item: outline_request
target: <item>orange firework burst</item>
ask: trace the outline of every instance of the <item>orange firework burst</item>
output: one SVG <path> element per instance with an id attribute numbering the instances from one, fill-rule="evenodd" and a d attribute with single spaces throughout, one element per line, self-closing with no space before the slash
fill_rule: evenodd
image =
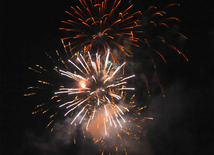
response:
<path id="1" fill-rule="evenodd" d="M 182 44 L 188 39 L 182 33 L 178 32 L 178 28 L 177 23 L 181 22 L 178 18 L 169 16 L 165 11 L 170 11 L 169 9 L 180 5 L 176 3 L 172 3 L 167 6 L 164 10 L 158 10 L 156 6 L 151 6 L 142 14 L 141 18 L 138 23 L 138 24 L 142 25 L 138 29 L 144 32 L 136 35 L 139 39 L 139 47 L 134 50 L 135 52 L 134 57 L 133 66 L 137 72 L 141 72 L 141 77 L 145 82 L 146 88 L 150 97 L 151 88 L 150 90 L 149 85 L 155 80 L 159 86 L 165 98 L 164 90 L 158 77 L 157 70 L 157 62 L 162 59 L 165 64 L 168 61 L 172 61 L 173 54 L 176 53 L 180 54 L 184 58 L 188 61 L 188 59 L 181 50 Z M 161 59 L 156 59 L 158 55 Z M 154 70 L 154 72 L 151 71 Z"/>
<path id="2" fill-rule="evenodd" d="M 68 47 L 71 52 L 74 50 L 82 52 L 85 46 L 86 53 L 90 49 L 95 49 L 94 51 L 107 53 L 106 49 L 111 48 L 116 49 L 123 52 L 128 56 L 133 53 L 129 49 L 124 46 L 124 44 L 130 44 L 138 47 L 137 43 L 139 38 L 134 37 L 133 33 L 138 33 L 142 31 L 135 31 L 135 28 L 142 25 L 137 24 L 139 20 L 135 19 L 135 15 L 140 14 L 140 11 L 130 14 L 129 12 L 133 5 L 128 6 L 125 10 L 121 12 L 117 11 L 117 9 L 121 4 L 121 0 L 116 0 L 112 3 L 107 0 L 101 1 L 95 1 L 91 0 L 88 3 L 84 0 L 79 0 L 81 6 L 71 7 L 72 10 L 70 12 L 66 11 L 67 14 L 72 18 L 67 21 L 61 21 L 71 28 L 61 28 L 59 29 L 67 31 L 67 37 L 62 38 L 63 44 L 64 44 L 64 48 Z M 118 59 L 111 51 L 111 55 L 114 61 Z"/>
<path id="3" fill-rule="evenodd" d="M 174 44 L 178 43 L 178 40 L 187 39 L 187 37 L 182 34 L 183 33 L 178 32 L 178 28 L 177 28 L 174 23 L 173 26 L 171 21 L 175 21 L 180 22 L 180 20 L 176 17 L 168 17 L 166 11 L 161 10 L 157 10 L 157 7 L 153 6 L 150 6 L 144 14 L 143 13 L 141 19 L 138 23 L 142 26 L 139 28 L 143 31 L 142 35 L 139 36 L 141 44 L 140 44 L 142 49 L 143 47 L 143 52 L 147 54 L 147 56 L 149 56 L 151 60 L 155 67 L 154 60 L 152 59 L 154 54 L 158 54 L 163 60 L 166 64 L 166 60 L 163 54 L 167 47 L 175 51 L 180 54 L 188 61 L 188 59 Z M 164 8 L 166 9 L 165 10 L 173 6 L 181 6 L 177 3 L 173 3 Z M 172 27 L 169 26 L 172 25 Z M 149 48 L 149 50 L 146 49 Z"/>

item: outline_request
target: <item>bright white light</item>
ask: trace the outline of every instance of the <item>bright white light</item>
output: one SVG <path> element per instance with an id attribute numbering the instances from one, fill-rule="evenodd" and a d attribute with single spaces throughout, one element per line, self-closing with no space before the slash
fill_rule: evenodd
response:
<path id="1" fill-rule="evenodd" d="M 86 85 L 84 81 L 80 81 L 80 84 L 81 88 L 86 88 Z"/>

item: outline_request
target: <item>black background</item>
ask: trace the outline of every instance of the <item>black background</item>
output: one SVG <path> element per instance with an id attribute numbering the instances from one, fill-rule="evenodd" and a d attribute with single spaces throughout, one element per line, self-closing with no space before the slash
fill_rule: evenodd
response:
<path id="1" fill-rule="evenodd" d="M 177 59 L 180 61 L 167 65 L 160 73 L 164 79 L 163 83 L 167 97 L 164 99 L 159 95 L 152 96 L 147 100 L 149 108 L 149 114 L 155 119 L 149 125 L 149 129 L 147 137 L 147 148 L 144 154 L 213 154 L 213 40 L 213 35 L 214 31 L 213 26 L 213 2 L 197 1 L 175 1 L 182 5 L 176 10 L 178 16 L 181 21 L 180 25 L 180 31 L 188 37 L 184 52 L 190 61 L 188 62 L 182 59 Z M 38 134 L 42 129 L 44 125 L 39 126 L 39 124 L 31 113 L 35 102 L 23 96 L 33 77 L 28 70 L 27 67 L 43 60 L 39 57 L 43 53 L 62 49 L 60 42 L 60 32 L 58 29 L 61 25 L 61 20 L 65 19 L 65 10 L 68 10 L 70 5 L 75 5 L 74 1 L 46 0 L 42 1 L 38 0 L 33 0 L 29 1 L 25 0 L 20 1 L 10 0 L 1 3 L 1 138 L 1 154 L 40 154 L 36 147 L 25 145 L 26 139 L 37 140 L 33 135 L 30 139 L 28 132 L 32 131 Z M 164 6 L 173 2 L 165 1 L 146 1 L 135 0 L 139 4 L 134 7 L 141 7 L 143 11 L 151 5 Z M 60 154 L 77 154 L 84 146 L 76 147 L 72 146 L 63 150 Z M 53 154 L 48 151 L 42 154 Z M 124 4 L 129 1 L 124 0 Z"/>

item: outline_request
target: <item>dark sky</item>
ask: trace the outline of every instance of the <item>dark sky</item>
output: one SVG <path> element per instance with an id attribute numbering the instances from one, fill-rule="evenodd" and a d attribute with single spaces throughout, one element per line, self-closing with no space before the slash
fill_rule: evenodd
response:
<path id="1" fill-rule="evenodd" d="M 149 107 L 149 114 L 156 119 L 149 124 L 149 130 L 146 143 L 148 147 L 145 154 L 213 154 L 213 91 L 213 51 L 214 53 L 213 38 L 214 29 L 213 22 L 213 2 L 206 2 L 202 1 L 192 2 L 187 2 L 175 1 L 182 5 L 177 10 L 178 17 L 182 21 L 179 24 L 181 32 L 187 36 L 188 40 L 184 47 L 184 52 L 190 61 L 186 62 L 182 59 L 177 59 L 180 61 L 167 65 L 160 73 L 165 80 L 163 82 L 167 96 L 164 100 L 159 94 L 146 99 Z M 31 83 L 31 79 L 34 78 L 30 73 L 27 68 L 41 61 L 40 55 L 45 52 L 53 51 L 62 49 L 60 41 L 60 31 L 57 29 L 62 25 L 60 21 L 66 19 L 66 15 L 64 11 L 69 9 L 69 6 L 74 4 L 73 0 L 53 0 L 55 1 L 47 0 L 29 0 L 16 1 L 14 0 L 8 0 L 1 3 L 1 87 L 1 147 L 1 154 L 35 154 L 39 153 L 35 146 L 26 145 L 27 142 L 31 143 L 31 141 L 44 142 L 40 138 L 35 136 L 44 134 L 43 126 L 38 127 L 39 123 L 35 117 L 31 115 L 34 102 L 23 97 L 26 89 Z M 139 5 L 134 7 L 141 7 L 143 11 L 151 5 L 162 6 L 169 4 L 169 1 L 160 2 L 156 0 L 143 2 L 138 0 Z M 71 150 L 74 152 L 82 149 L 83 145 L 73 148 L 60 146 L 61 153 L 65 154 Z M 50 154 L 47 152 L 43 154 Z"/>

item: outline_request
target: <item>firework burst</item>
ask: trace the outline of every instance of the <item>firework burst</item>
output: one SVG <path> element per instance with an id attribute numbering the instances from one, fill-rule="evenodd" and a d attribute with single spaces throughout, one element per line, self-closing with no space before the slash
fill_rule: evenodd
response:
<path id="1" fill-rule="evenodd" d="M 123 44 L 130 44 L 138 47 L 137 43 L 139 38 L 134 37 L 134 33 L 141 33 L 141 31 L 135 31 L 135 28 L 142 25 L 137 24 L 139 20 L 134 17 L 142 12 L 138 11 L 131 14 L 129 12 L 133 5 L 128 6 L 125 10 L 121 12 L 116 9 L 121 5 L 121 0 L 115 0 L 109 3 L 108 0 L 100 1 L 95 1 L 91 0 L 88 3 L 84 0 L 79 0 L 81 6 L 71 7 L 72 10 L 70 12 L 66 11 L 66 13 L 72 18 L 67 21 L 61 21 L 69 28 L 61 28 L 59 29 L 67 31 L 67 37 L 62 38 L 64 48 L 69 47 L 70 53 L 74 50 L 77 52 L 86 51 L 86 52 L 90 49 L 98 52 L 107 53 L 106 48 L 116 49 L 120 52 L 121 51 L 127 55 L 133 54 L 130 49 L 125 47 Z M 111 52 L 110 54 L 114 61 L 119 59 L 115 54 Z"/>
<path id="2" fill-rule="evenodd" d="M 153 84 L 158 84 L 161 90 L 164 97 L 165 97 L 164 90 L 158 77 L 158 71 L 157 73 L 158 64 L 161 64 L 161 58 L 166 65 L 168 61 L 172 61 L 173 56 L 174 52 L 180 54 L 186 61 L 190 61 L 188 59 L 184 54 L 181 49 L 183 44 L 188 38 L 178 31 L 178 25 L 176 25 L 180 22 L 180 18 L 169 16 L 170 9 L 175 9 L 173 8 L 177 6 L 181 6 L 177 3 L 173 3 L 166 6 L 164 10 L 160 10 L 155 6 L 150 6 L 141 16 L 138 24 L 142 26 L 138 27 L 138 29 L 144 32 L 136 35 L 139 39 L 139 48 L 134 49 L 135 53 L 134 55 L 133 68 L 141 75 L 137 76 L 144 80 L 149 97 L 152 90 L 149 86 L 153 81 L 157 81 Z"/>
<path id="3" fill-rule="evenodd" d="M 92 55 L 88 52 L 87 56 L 83 57 L 81 54 L 66 62 L 60 56 L 58 50 L 56 53 L 58 58 L 54 61 L 50 55 L 46 54 L 55 65 L 55 67 L 50 70 L 37 64 L 36 67 L 29 67 L 29 69 L 40 75 L 44 80 L 38 80 L 38 86 L 32 86 L 27 88 L 30 90 L 34 90 L 34 91 L 24 95 L 27 96 L 33 96 L 38 95 L 40 98 L 42 94 L 53 92 L 52 96 L 50 96 L 50 102 L 39 104 L 35 107 L 37 109 L 32 114 L 41 113 L 48 116 L 50 119 L 46 127 L 47 128 L 51 127 L 51 131 L 55 130 L 53 123 L 59 121 L 59 118 L 69 118 L 70 122 L 67 133 L 70 134 L 77 126 L 81 126 L 84 137 L 92 138 L 95 144 L 99 146 L 102 154 L 109 152 L 130 152 L 126 150 L 130 147 L 129 140 L 139 140 L 140 134 L 144 134 L 142 124 L 147 119 L 153 119 L 149 117 L 142 117 L 140 111 L 146 108 L 146 106 L 138 107 L 135 103 L 135 97 L 133 84 L 135 75 L 127 75 L 126 77 L 123 73 L 123 67 L 126 63 L 121 64 L 113 63 L 110 59 L 110 51 L 108 48 L 106 56 L 97 55 L 99 54 Z M 73 136 L 74 140 L 74 144 L 76 144 L 76 137 L 74 132 Z M 43 76 L 47 73 L 49 81 Z M 55 78 L 57 80 L 51 80 L 50 77 L 52 74 L 51 78 Z"/>
<path id="4" fill-rule="evenodd" d="M 141 19 L 139 22 L 140 26 L 141 25 L 140 29 L 144 32 L 139 36 L 140 40 L 140 46 L 144 53 L 151 59 L 154 57 L 154 54 L 158 54 L 163 60 L 165 63 L 167 62 L 163 54 L 167 47 L 175 51 L 180 54 L 188 61 L 188 58 L 174 45 L 172 44 L 176 44 L 177 40 L 186 39 L 188 38 L 181 33 L 177 31 L 179 30 L 174 26 L 177 25 L 172 22 L 173 21 L 180 22 L 180 19 L 176 17 L 167 16 L 167 15 L 166 11 L 160 10 L 158 10 L 156 6 L 150 6 L 144 14 L 142 14 Z M 164 10 L 166 10 L 172 7 L 179 6 L 181 5 L 177 3 L 173 3 L 166 6 Z M 154 61 L 155 60 L 151 60 L 154 65 L 155 67 Z"/>
<path id="5" fill-rule="evenodd" d="M 129 111 L 127 107 L 122 104 L 126 99 L 126 91 L 132 91 L 136 88 L 131 87 L 131 88 L 127 86 L 130 85 L 130 80 L 135 77 L 135 75 L 125 76 L 123 74 L 122 68 L 126 63 L 119 65 L 110 61 L 109 58 L 110 53 L 109 49 L 105 57 L 101 57 L 101 55 L 96 54 L 96 57 L 91 56 L 89 52 L 85 59 L 81 54 L 73 60 L 68 60 L 69 64 L 66 64 L 59 55 L 57 51 L 58 59 L 64 66 L 65 70 L 59 68 L 58 66 L 54 67 L 54 71 L 58 73 L 58 76 L 65 76 L 67 79 L 61 78 L 63 79 L 61 83 L 58 81 L 54 84 L 51 82 L 47 82 L 47 80 L 37 80 L 40 85 L 50 86 L 48 87 L 44 87 L 40 86 L 34 87 L 28 87 L 31 91 L 32 89 L 41 90 L 50 89 L 48 88 L 55 89 L 60 86 L 59 91 L 55 91 L 55 92 L 51 99 L 56 101 L 60 108 L 67 109 L 63 116 L 73 117 L 71 124 L 76 124 L 77 122 L 80 124 L 86 120 L 87 123 L 86 130 L 88 130 L 90 123 L 95 117 L 99 117 L 99 120 L 102 120 L 102 127 L 104 130 L 103 134 L 107 134 L 107 129 L 109 125 L 116 127 L 122 127 L 122 122 L 126 122 L 123 117 L 124 113 Z M 37 69 L 30 67 L 28 68 L 39 74 L 46 73 L 49 71 L 40 65 L 36 65 Z M 44 103 L 36 106 L 37 110 L 32 114 L 42 111 L 43 114 L 49 111 L 49 108 L 45 109 Z M 25 96 L 36 95 L 36 92 L 25 94 Z M 47 127 L 54 122 L 51 120 Z M 97 111 L 104 111 L 104 113 L 100 113 Z M 50 116 L 51 119 L 55 114 L 55 113 Z M 68 70 L 72 68 L 72 72 Z M 53 58 L 49 55 L 48 55 L 51 59 Z M 74 98 L 71 101 L 70 98 Z M 70 67 L 68 67 L 70 63 Z"/>
<path id="6" fill-rule="evenodd" d="M 122 57 L 119 58 L 113 51 L 125 53 L 128 56 L 133 53 L 124 44 L 134 45 L 139 49 L 135 50 L 141 61 L 139 66 L 134 65 L 141 74 L 139 77 L 145 81 L 148 94 L 150 94 L 149 83 L 150 78 L 146 77 L 145 72 L 141 70 L 143 62 L 151 61 L 156 71 L 156 64 L 154 58 L 154 54 L 159 55 L 166 64 L 166 59 L 162 50 L 162 44 L 167 47 L 179 53 L 188 61 L 185 55 L 174 45 L 170 42 L 170 38 L 175 35 L 180 37 L 186 39 L 184 35 L 178 32 L 173 31 L 173 35 L 166 35 L 170 32 L 169 20 L 181 21 L 175 17 L 164 17 L 166 11 L 157 11 L 151 12 L 157 8 L 152 6 L 143 14 L 141 20 L 135 18 L 136 14 L 141 14 L 141 10 L 131 14 L 129 12 L 133 5 L 131 5 L 122 12 L 116 11 L 122 1 L 115 0 L 112 4 L 106 0 L 102 1 L 95 1 L 91 0 L 87 4 L 85 0 L 79 0 L 81 6 L 71 7 L 73 11 L 65 12 L 73 18 L 71 20 L 61 22 L 72 28 L 59 28 L 66 31 L 66 37 L 62 38 L 62 43 L 64 47 L 65 53 L 62 58 L 57 50 L 57 59 L 55 59 L 48 54 L 46 54 L 50 59 L 55 67 L 50 70 L 38 64 L 34 67 L 28 68 L 40 75 L 38 81 L 38 86 L 32 86 L 27 88 L 34 91 L 23 96 L 31 96 L 49 94 L 50 102 L 38 104 L 33 114 L 40 112 L 45 115 L 48 114 L 50 119 L 46 127 L 50 127 L 53 132 L 53 124 L 57 118 L 69 118 L 70 127 L 73 128 L 80 125 L 84 136 L 92 136 L 94 143 L 100 145 L 100 150 L 103 155 L 108 147 L 111 153 L 116 153 L 123 152 L 127 154 L 127 148 L 132 147 L 130 141 L 140 139 L 140 135 L 144 135 L 142 122 L 152 117 L 143 117 L 140 111 L 147 107 L 135 105 L 135 94 L 133 85 L 135 75 L 124 73 L 126 63 Z M 160 29 L 167 29 L 161 34 L 155 33 Z M 157 77 L 156 79 L 165 97 L 164 91 Z M 174 3 L 165 8 L 178 5 Z M 44 73 L 48 78 L 43 78 Z M 76 143 L 76 139 L 74 135 L 74 143 Z"/>
<path id="7" fill-rule="evenodd" d="M 118 126 L 123 127 L 119 120 L 121 119 L 124 123 L 125 121 L 123 117 L 124 113 L 123 111 L 129 111 L 126 107 L 119 105 L 124 99 L 124 91 L 134 90 L 134 88 L 130 88 L 126 86 L 128 80 L 134 77 L 134 75 L 123 77 L 121 73 L 121 68 L 125 65 L 125 61 L 122 65 L 116 66 L 109 62 L 109 56 L 110 52 L 108 51 L 104 63 L 100 55 L 96 55 L 96 59 L 94 61 L 89 52 L 88 53 L 88 59 L 85 60 L 81 54 L 77 59 L 81 66 L 77 66 L 75 63 L 70 60 L 68 61 L 78 70 L 73 73 L 59 69 L 60 74 L 74 80 L 78 83 L 76 88 L 60 88 L 59 91 L 55 92 L 56 95 L 63 94 L 71 95 L 75 96 L 73 100 L 63 103 L 58 107 L 66 107 L 67 111 L 64 116 L 70 115 L 74 115 L 74 119 L 71 123 L 71 125 L 75 122 L 79 122 L 79 124 L 86 119 L 87 119 L 86 131 L 91 122 L 95 117 L 99 117 L 103 121 L 104 133 L 107 134 L 107 125 L 115 126 L 116 127 Z M 106 113 L 97 114 L 99 110 L 103 111 Z M 76 73 L 80 72 L 82 75 Z"/>

